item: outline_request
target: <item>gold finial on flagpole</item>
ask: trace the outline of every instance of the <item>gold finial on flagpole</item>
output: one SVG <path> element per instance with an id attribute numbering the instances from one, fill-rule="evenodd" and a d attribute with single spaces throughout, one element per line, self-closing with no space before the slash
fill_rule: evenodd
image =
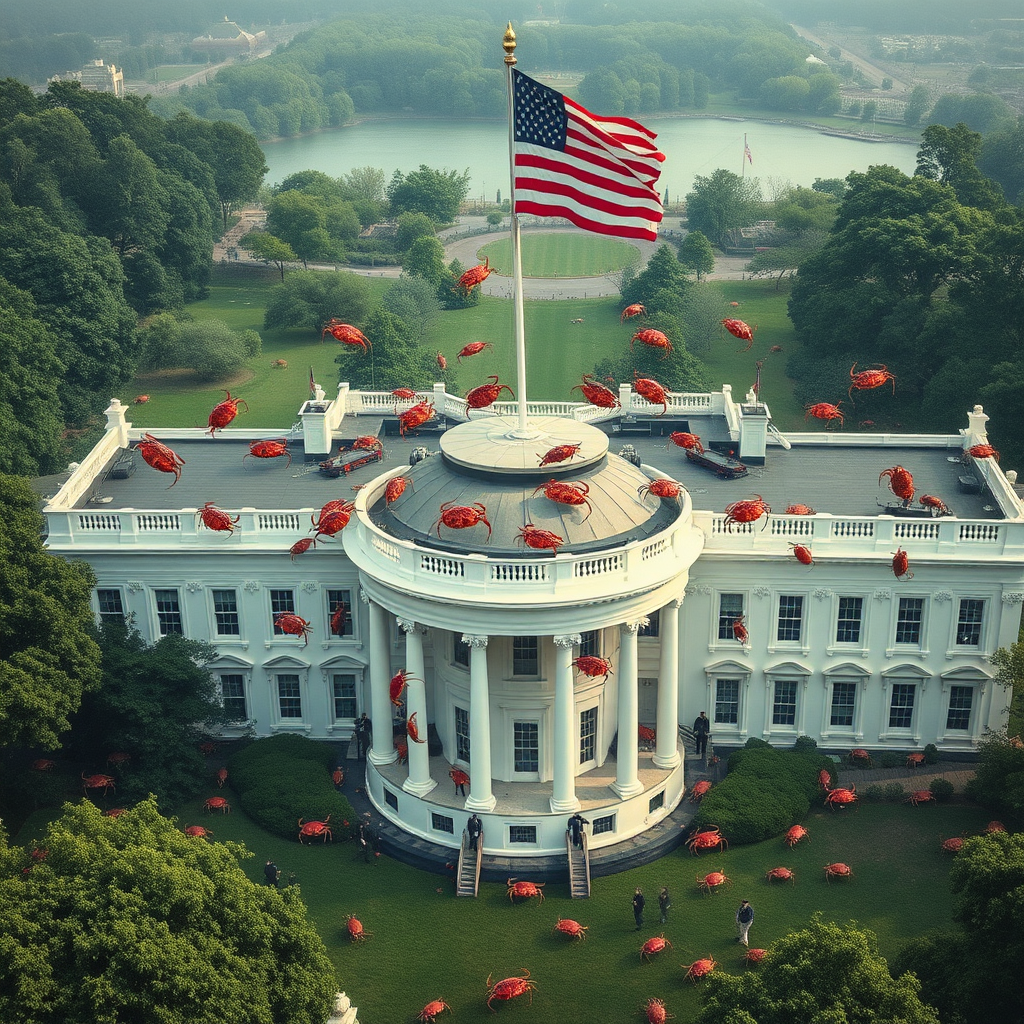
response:
<path id="1" fill-rule="evenodd" d="M 517 61 L 514 53 L 516 46 L 516 37 L 510 20 L 503 38 L 503 48 L 505 51 L 504 63 L 507 65 L 515 65 Z"/>

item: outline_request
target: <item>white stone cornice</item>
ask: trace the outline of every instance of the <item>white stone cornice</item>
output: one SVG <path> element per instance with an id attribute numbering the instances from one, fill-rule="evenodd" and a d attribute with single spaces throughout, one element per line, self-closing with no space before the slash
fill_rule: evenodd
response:
<path id="1" fill-rule="evenodd" d="M 554 643 L 557 647 L 565 649 L 580 645 L 582 642 L 582 636 L 579 634 L 568 634 L 553 637 Z"/>
<path id="2" fill-rule="evenodd" d="M 646 616 L 634 621 L 626 622 L 620 624 L 620 631 L 624 634 L 636 635 L 639 629 L 649 624 L 649 620 Z"/>
<path id="3" fill-rule="evenodd" d="M 462 642 L 471 648 L 483 649 L 487 647 L 488 643 L 488 636 L 473 635 L 467 634 L 462 634 Z"/>
<path id="4" fill-rule="evenodd" d="M 358 593 L 360 601 L 365 605 L 370 605 L 371 601 L 370 597 L 364 590 L 360 588 Z"/>
<path id="5" fill-rule="evenodd" d="M 417 624 L 415 621 L 399 617 L 395 619 L 398 627 L 407 634 L 416 632 L 417 628 Z"/>

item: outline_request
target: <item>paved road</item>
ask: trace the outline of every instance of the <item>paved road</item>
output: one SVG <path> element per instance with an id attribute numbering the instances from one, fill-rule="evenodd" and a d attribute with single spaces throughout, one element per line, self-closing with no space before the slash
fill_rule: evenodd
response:
<path id="1" fill-rule="evenodd" d="M 893 82 L 897 94 L 911 91 L 912 85 L 895 77 L 889 72 L 859 55 L 840 46 L 841 58 L 848 61 L 860 70 L 870 82 L 877 86 L 881 84 L 882 78 L 890 78 Z M 790 25 L 800 36 L 827 51 L 832 45 L 839 45 L 823 36 L 815 34 L 812 30 L 795 24 Z"/>

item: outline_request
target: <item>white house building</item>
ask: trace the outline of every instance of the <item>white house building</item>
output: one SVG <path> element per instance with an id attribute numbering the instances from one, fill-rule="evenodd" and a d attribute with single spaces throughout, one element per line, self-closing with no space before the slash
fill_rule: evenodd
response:
<path id="1" fill-rule="evenodd" d="M 88 561 L 97 575 L 96 610 L 100 618 L 129 616 L 149 640 L 174 632 L 211 642 L 225 706 L 260 736 L 291 731 L 322 740 L 347 739 L 364 710 L 374 723 L 366 790 L 380 813 L 408 833 L 453 848 L 471 812 L 484 819 L 486 851 L 510 858 L 564 852 L 565 817 L 580 808 L 592 824 L 591 850 L 637 836 L 662 820 L 685 795 L 679 728 L 707 710 L 716 747 L 736 747 L 755 736 L 783 746 L 809 735 L 826 751 L 910 752 L 933 742 L 942 752 L 970 754 L 987 730 L 1003 727 L 1010 694 L 994 683 L 990 655 L 1016 640 L 1024 595 L 1024 507 L 996 460 L 965 457 L 965 449 L 986 441 L 986 415 L 976 406 L 959 434 L 947 436 L 824 432 L 780 436 L 753 393 L 737 403 L 727 385 L 719 394 L 673 394 L 663 415 L 624 385 L 617 410 L 559 402 L 530 404 L 530 430 L 520 431 L 508 404 L 473 412 L 439 385 L 415 399 L 433 401 L 438 418 L 401 438 L 395 413 L 414 403 L 340 386 L 337 399 L 306 402 L 287 438 L 291 460 L 248 458 L 250 441 L 276 436 L 272 431 L 153 430 L 184 461 L 179 482 L 143 463 L 125 407 L 112 400 L 105 436 L 46 507 L 51 552 Z M 317 470 L 321 462 L 363 435 L 380 435 L 384 458 L 333 480 Z M 326 501 L 353 500 L 351 520 L 339 534 L 294 557 L 290 554 Z M 744 461 L 748 475 L 725 480 L 669 441 L 670 432 L 697 433 L 705 447 Z M 898 465 L 911 472 L 918 493 L 940 497 L 949 514 L 899 502 L 878 475 Z M 730 523 L 725 507 L 758 495 L 773 511 L 752 522 Z M 207 530 L 198 511 L 209 501 L 239 520 L 233 532 Z M 586 502 L 559 505 L 544 492 L 549 480 L 575 484 Z M 283 611 L 309 622 L 309 643 L 274 626 Z M 473 525 L 456 528 L 441 518 L 446 503 L 475 509 Z M 657 498 L 646 489 L 660 475 L 682 483 L 678 500 Z M 409 675 L 403 710 L 390 703 L 389 680 L 401 670 Z M 608 660 L 608 676 L 579 672 L 576 660 L 585 654 Z M 522 543 L 527 527 L 557 535 L 556 550 Z M 561 445 L 578 446 L 572 457 L 540 466 L 546 452 Z M 448 780 L 453 765 L 471 776 L 465 797 Z M 388 505 L 385 485 L 399 475 L 408 481 L 402 495 Z M 342 602 L 348 611 L 341 635 L 331 634 L 331 615 Z M 910 570 L 897 579 L 891 563 L 901 549 Z M 813 565 L 794 558 L 794 544 L 810 549 Z M 413 714 L 422 744 L 404 735 Z M 812 514 L 784 514 L 795 503 L 817 510 Z M 743 643 L 732 628 L 740 616 L 748 630 Z"/>

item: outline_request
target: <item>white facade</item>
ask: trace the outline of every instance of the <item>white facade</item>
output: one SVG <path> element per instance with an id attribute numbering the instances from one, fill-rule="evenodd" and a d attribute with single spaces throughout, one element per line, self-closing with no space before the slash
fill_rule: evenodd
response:
<path id="1" fill-rule="evenodd" d="M 428 529 L 402 538 L 377 515 L 387 480 L 401 473 L 427 485 L 404 456 L 417 442 L 395 441 L 396 461 L 364 471 L 343 541 L 292 560 L 288 547 L 305 534 L 314 508 L 256 508 L 236 489 L 239 526 L 232 536 L 203 529 L 195 508 L 128 507 L 138 494 L 129 482 L 116 509 L 92 503 L 117 452 L 140 438 L 116 400 L 107 411 L 108 433 L 46 508 L 51 552 L 87 560 L 97 573 L 97 614 L 131 617 L 148 639 L 173 631 L 214 643 L 225 701 L 261 735 L 292 731 L 318 739 L 347 739 L 363 710 L 375 724 L 366 787 L 379 811 L 411 833 L 453 847 L 473 810 L 482 815 L 487 851 L 525 857 L 564 851 L 565 818 L 579 807 L 593 824 L 592 848 L 618 842 L 657 824 L 683 797 L 682 749 L 676 728 L 706 709 L 717 746 L 739 746 L 752 736 L 785 746 L 808 734 L 825 750 L 917 751 L 930 741 L 946 752 L 970 752 L 987 730 L 1004 726 L 1009 694 L 993 682 L 990 655 L 1016 640 L 1024 591 L 1024 512 L 1012 486 L 992 459 L 972 464 L 993 510 L 978 517 L 908 518 L 891 515 L 779 515 L 729 528 L 721 511 L 699 511 L 699 494 L 683 491 L 677 510 L 667 518 L 657 499 L 636 500 L 638 521 L 662 515 L 645 535 L 569 544 L 555 555 L 488 548 L 490 533 L 458 551 Z M 839 451 L 873 451 L 886 467 L 886 446 L 954 453 L 984 439 L 984 415 L 977 408 L 961 437 L 808 434 L 783 439 L 792 451 L 818 452 L 823 473 L 834 472 Z M 718 395 L 672 395 L 671 414 L 717 417 L 745 458 L 783 465 L 790 452 L 765 446 L 766 408 L 736 404 L 728 388 Z M 494 470 L 505 484 L 521 455 L 533 490 L 543 440 L 501 441 L 510 431 L 501 418 L 484 416 L 442 435 L 443 459 L 454 466 L 477 441 L 513 454 Z M 393 396 L 350 393 L 344 384 L 336 401 L 303 407 L 306 450 L 328 452 L 357 415 L 394 415 Z M 581 437 L 593 449 L 608 444 L 607 435 L 586 423 L 608 415 L 589 406 L 536 402 L 537 438 Z M 427 744 L 408 743 L 409 765 L 400 764 L 393 740 L 389 679 L 403 668 L 410 677 L 401 723 L 415 711 L 421 737 L 433 725 L 443 753 L 430 757 Z M 617 473 L 628 486 L 661 473 L 600 452 L 579 468 L 595 493 L 600 472 Z M 311 625 L 310 643 L 274 631 L 273 614 L 291 610 Z M 613 670 L 606 679 L 572 669 L 581 653 L 608 658 Z M 896 580 L 888 566 L 898 547 L 909 552 L 914 579 Z M 465 404 L 435 388 L 433 400 L 452 420 L 465 419 Z M 652 410 L 623 387 L 622 425 Z M 330 615 L 340 599 L 351 617 L 344 636 L 330 635 Z M 203 431 L 154 431 L 164 441 L 198 444 Z M 453 795 L 448 766 L 469 772 L 468 796 Z M 811 547 L 816 564 L 805 567 L 792 557 L 794 542 Z M 730 625 L 743 614 L 750 640 L 739 644 Z M 657 732 L 649 751 L 637 739 L 640 724 Z M 560 521 L 579 531 L 587 518 L 574 510 Z M 273 436 L 272 432 L 232 431 L 234 440 Z M 743 486 L 752 494 L 770 482 L 767 473 Z M 534 519 L 546 498 L 527 505 Z"/>

